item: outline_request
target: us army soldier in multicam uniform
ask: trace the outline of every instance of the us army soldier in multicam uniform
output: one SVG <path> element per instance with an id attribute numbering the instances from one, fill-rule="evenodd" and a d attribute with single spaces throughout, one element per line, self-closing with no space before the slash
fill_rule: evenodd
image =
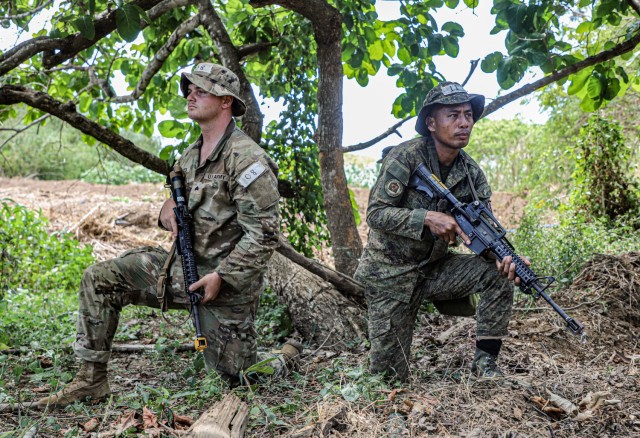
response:
<path id="1" fill-rule="evenodd" d="M 236 126 L 233 117 L 244 115 L 246 107 L 239 95 L 240 85 L 236 74 L 219 65 L 203 62 L 181 77 L 181 91 L 187 99 L 187 115 L 201 127 L 202 136 L 188 147 L 178 161 L 184 172 L 189 195 L 188 204 L 193 220 L 193 247 L 201 279 L 189 288 L 194 291 L 202 287 L 204 291 L 200 313 L 201 326 L 209 344 L 203 355 L 207 369 L 214 370 L 230 384 L 237 384 L 240 372 L 257 362 L 256 335 L 254 321 L 261 293 L 264 289 L 267 263 L 277 245 L 279 233 L 277 166 L 262 149 Z M 101 398 L 110 392 L 107 374 L 107 364 L 121 309 L 128 304 L 189 309 L 189 300 L 184 288 L 182 265 L 173 247 L 169 254 L 161 248 L 146 247 L 126 252 L 115 259 L 95 264 L 86 270 L 80 286 L 77 337 L 73 347 L 81 363 L 80 371 L 74 380 L 59 392 L 38 401 L 39 406 L 62 406 L 89 398 Z M 158 225 L 178 236 L 173 199 L 168 199 L 162 207 Z M 286 344 L 281 351 L 289 358 L 297 355 L 301 349 L 300 345 Z"/>
<path id="2" fill-rule="evenodd" d="M 490 206 L 491 190 L 483 172 L 463 149 L 468 143 L 473 126 L 484 110 L 484 96 L 467 93 L 458 83 L 442 82 L 428 93 L 418 117 L 416 129 L 422 136 L 393 147 L 383 159 L 378 178 L 370 194 L 367 217 L 370 230 L 367 244 L 355 275 L 356 279 L 364 284 L 369 313 L 370 367 L 372 372 L 384 372 L 405 381 L 409 374 L 409 362 L 414 322 L 423 300 L 433 301 L 443 313 L 472 316 L 476 305 L 470 306 L 471 295 L 478 293 L 476 350 L 472 366 L 472 373 L 482 378 L 503 377 L 496 361 L 511 315 L 513 287 L 509 280 L 519 282 L 514 273 L 515 266 L 509 258 L 500 263 L 473 255 L 453 254 L 447 248 L 456 242 L 458 236 L 468 243 L 468 238 L 450 215 L 446 214 L 446 201 L 431 199 L 411 188 L 409 183 L 413 172 L 423 162 L 441 180 L 461 202 L 472 202 L 475 198 Z"/>

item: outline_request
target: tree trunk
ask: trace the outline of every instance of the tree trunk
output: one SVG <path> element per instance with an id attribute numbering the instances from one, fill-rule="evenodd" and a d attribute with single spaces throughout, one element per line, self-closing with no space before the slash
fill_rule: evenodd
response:
<path id="1" fill-rule="evenodd" d="M 269 263 L 268 274 L 269 285 L 277 296 L 280 302 L 287 305 L 295 327 L 308 343 L 333 349 L 343 350 L 352 348 L 366 340 L 367 327 L 366 314 L 363 307 L 345 297 L 328 283 L 320 278 L 292 262 L 286 257 L 276 252 L 272 257 Z"/>
<path id="2" fill-rule="evenodd" d="M 347 185 L 342 150 L 343 122 L 342 112 L 343 74 L 341 56 L 341 33 L 342 17 L 338 10 L 328 5 L 324 17 L 317 17 L 313 20 L 317 51 L 319 72 L 318 95 L 318 127 L 316 139 L 318 145 L 324 204 L 328 222 L 328 226 L 331 237 L 336 269 L 345 274 L 353 276 L 362 252 L 362 243 L 358 234 Z"/>
<path id="3" fill-rule="evenodd" d="M 251 0 L 250 4 L 255 7 L 262 7 L 273 4 L 278 4 L 303 16 L 312 23 L 317 47 L 318 71 L 318 127 L 315 138 L 318 146 L 323 196 L 329 231 L 331 238 L 336 270 L 352 277 L 363 249 L 357 229 L 352 209 L 344 168 L 342 149 L 343 123 L 342 110 L 343 78 L 341 41 L 342 37 L 342 17 L 339 11 L 325 0 Z"/>

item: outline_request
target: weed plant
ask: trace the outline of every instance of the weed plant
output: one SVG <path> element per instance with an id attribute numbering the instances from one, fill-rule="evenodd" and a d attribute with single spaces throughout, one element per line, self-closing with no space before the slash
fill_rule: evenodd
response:
<path id="1" fill-rule="evenodd" d="M 546 225 L 542 219 L 543 209 L 533 207 L 526 210 L 519 227 L 511 239 L 518 253 L 528 257 L 535 272 L 540 276 L 553 275 L 560 285 L 569 285 L 579 273 L 584 263 L 597 253 L 608 254 L 616 254 L 640 250 L 640 232 L 622 222 L 614 223 L 607 219 L 592 219 L 565 207 L 558 212 L 560 220 L 558 224 Z"/>
<path id="2" fill-rule="evenodd" d="M 0 353 L 0 402 L 10 398 L 5 389 L 8 383 L 18 387 L 24 375 L 31 375 L 35 385 L 45 382 L 55 385 L 60 381 L 65 382 L 72 378 L 68 372 L 59 373 L 60 368 L 65 369 L 70 357 L 61 351 L 72 342 L 76 316 L 74 311 L 77 307 L 77 290 L 83 271 L 93 260 L 91 246 L 82 246 L 68 234 L 47 232 L 49 223 L 42 215 L 4 198 L 0 203 L 0 310 L 0 349 L 15 348 L 24 354 L 12 357 Z"/>

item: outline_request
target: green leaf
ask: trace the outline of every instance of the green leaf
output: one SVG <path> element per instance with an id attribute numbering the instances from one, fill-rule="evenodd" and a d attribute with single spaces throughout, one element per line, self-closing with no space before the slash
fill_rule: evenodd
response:
<path id="1" fill-rule="evenodd" d="M 582 70 L 571 76 L 572 82 L 567 91 L 569 95 L 573 95 L 579 92 L 583 88 L 591 74 L 593 69 L 588 68 Z"/>
<path id="2" fill-rule="evenodd" d="M 587 33 L 593 30 L 593 25 L 590 21 L 586 21 L 581 23 L 580 23 L 576 29 L 576 33 L 581 34 Z"/>
<path id="3" fill-rule="evenodd" d="M 378 37 L 374 31 L 370 27 L 366 27 L 364 31 L 364 35 L 367 42 L 371 44 L 371 43 L 378 40 Z"/>
<path id="4" fill-rule="evenodd" d="M 473 9 L 477 8 L 479 4 L 479 0 L 464 0 L 465 5 L 470 8 Z"/>
<path id="5" fill-rule="evenodd" d="M 185 130 L 184 124 L 175 120 L 167 120 L 159 123 L 158 128 L 159 132 L 165 137 L 170 138 L 175 138 L 184 134 Z"/>
<path id="6" fill-rule="evenodd" d="M 90 17 L 95 15 L 95 11 L 96 5 L 95 0 L 88 0 L 88 9 Z"/>
<path id="7" fill-rule="evenodd" d="M 445 2 L 446 6 L 450 8 L 450 9 L 454 9 L 458 6 L 459 2 L 459 0 L 446 0 Z"/>
<path id="8" fill-rule="evenodd" d="M 93 20 L 90 16 L 83 16 L 78 18 L 72 22 L 73 26 L 78 30 L 83 37 L 90 40 L 95 37 L 95 28 Z"/>
<path id="9" fill-rule="evenodd" d="M 603 94 L 604 99 L 608 100 L 612 100 L 619 94 L 621 90 L 620 81 L 616 78 L 612 78 L 607 81 L 607 84 Z"/>
<path id="10" fill-rule="evenodd" d="M 380 40 L 376 40 L 373 44 L 368 47 L 368 49 L 369 55 L 372 60 L 380 60 L 382 59 L 384 55 L 384 51 L 382 43 Z"/>
<path id="11" fill-rule="evenodd" d="M 458 37 L 462 37 L 465 35 L 463 27 L 457 23 L 451 22 L 446 22 L 442 27 L 442 31 L 447 32 L 452 35 Z"/>
<path id="12" fill-rule="evenodd" d="M 600 97 L 602 93 L 603 89 L 603 85 L 599 74 L 595 73 L 588 78 L 587 84 L 587 96 L 592 99 L 595 99 Z"/>
<path id="13" fill-rule="evenodd" d="M 403 46 L 398 49 L 398 58 L 405 64 L 410 64 L 412 60 L 409 52 L 405 46 Z"/>
<path id="14" fill-rule="evenodd" d="M 502 53 L 496 51 L 488 55 L 482 60 L 481 65 L 481 70 L 486 73 L 491 73 L 497 70 L 504 57 Z"/>
<path id="15" fill-rule="evenodd" d="M 432 56 L 439 54 L 442 49 L 442 35 L 438 34 L 434 34 L 429 36 L 428 41 L 428 53 Z"/>
<path id="16" fill-rule="evenodd" d="M 125 41 L 130 42 L 134 41 L 138 35 L 141 29 L 140 26 L 140 18 L 138 9 L 134 5 L 126 4 L 121 7 L 116 9 L 116 23 L 119 34 Z"/>
<path id="17" fill-rule="evenodd" d="M 443 39 L 443 44 L 445 53 L 449 56 L 453 58 L 455 58 L 458 56 L 459 50 L 458 42 L 456 38 L 451 36 L 448 36 Z"/>
<path id="18" fill-rule="evenodd" d="M 610 14 L 617 6 L 617 1 L 613 0 L 604 0 L 597 6 L 594 13 L 594 17 L 604 18 Z"/>
<path id="19" fill-rule="evenodd" d="M 360 396 L 361 395 L 356 386 L 352 384 L 348 384 L 341 388 L 341 393 L 344 399 L 349 402 L 355 402 Z"/>

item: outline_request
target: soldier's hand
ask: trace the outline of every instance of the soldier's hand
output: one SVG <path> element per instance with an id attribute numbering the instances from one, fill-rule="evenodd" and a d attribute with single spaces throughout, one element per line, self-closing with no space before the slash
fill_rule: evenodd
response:
<path id="1" fill-rule="evenodd" d="M 467 246 L 471 243 L 469 238 L 462 230 L 452 216 L 440 212 L 428 211 L 424 219 L 424 224 L 429 228 L 433 235 L 434 235 L 451 245 L 455 243 L 457 236 L 460 236 Z"/>
<path id="2" fill-rule="evenodd" d="M 222 279 L 217 272 L 213 272 L 206 275 L 196 282 L 192 284 L 189 288 L 190 291 L 195 291 L 200 288 L 203 288 L 204 292 L 201 302 L 203 304 L 216 299 L 219 293 L 222 283 Z"/>
<path id="3" fill-rule="evenodd" d="M 174 200 L 170 198 L 165 201 L 162 207 L 160 215 L 160 221 L 164 227 L 168 230 L 172 232 L 174 239 L 178 237 L 178 227 L 174 209 L 176 205 Z"/>
<path id="4" fill-rule="evenodd" d="M 515 285 L 520 285 L 521 279 L 515 275 L 516 264 L 512 260 L 512 256 L 505 256 L 502 261 L 496 260 L 496 265 L 499 272 L 501 276 L 506 277 L 511 281 L 514 281 Z M 530 261 L 526 257 L 520 256 L 521 260 L 528 266 L 530 266 Z"/>

